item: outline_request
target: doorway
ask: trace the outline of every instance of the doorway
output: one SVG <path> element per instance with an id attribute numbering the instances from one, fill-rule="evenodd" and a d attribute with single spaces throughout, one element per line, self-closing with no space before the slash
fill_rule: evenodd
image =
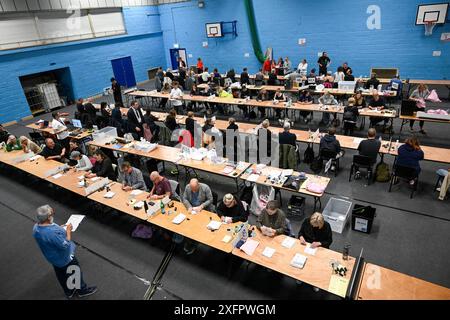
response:
<path id="1" fill-rule="evenodd" d="M 70 68 L 66 67 L 33 74 L 25 75 L 19 77 L 20 82 L 28 103 L 31 113 L 34 115 L 41 113 L 48 112 L 55 108 L 66 106 L 74 103 L 74 98 Z"/>
<path id="2" fill-rule="evenodd" d="M 188 64 L 187 60 L 186 49 L 182 48 L 180 49 L 170 49 L 170 57 L 172 68 L 172 70 L 178 70 L 178 58 L 181 57 L 182 59 L 186 64 L 186 69 L 188 69 Z"/>
<path id="3" fill-rule="evenodd" d="M 136 85 L 136 81 L 132 61 L 130 56 L 121 58 L 111 60 L 112 67 L 115 79 L 120 85 L 126 88 L 135 87 Z"/>

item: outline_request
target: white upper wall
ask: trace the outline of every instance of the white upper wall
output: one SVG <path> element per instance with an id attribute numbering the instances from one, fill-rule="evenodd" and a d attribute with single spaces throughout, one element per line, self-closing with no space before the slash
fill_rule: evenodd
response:
<path id="1" fill-rule="evenodd" d="M 146 6 L 178 2 L 184 2 L 189 0 L 0 0 L 0 12 L 36 11 L 45 10 L 64 10 L 70 8 L 79 7 L 83 9 L 93 8 L 114 7 Z"/>

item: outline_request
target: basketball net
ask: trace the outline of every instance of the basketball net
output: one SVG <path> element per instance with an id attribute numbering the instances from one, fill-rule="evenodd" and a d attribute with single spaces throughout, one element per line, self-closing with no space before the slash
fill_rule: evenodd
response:
<path id="1" fill-rule="evenodd" d="M 425 36 L 429 36 L 432 35 L 434 27 L 435 27 L 436 23 L 437 22 L 425 22 L 424 27 L 425 25 Z"/>

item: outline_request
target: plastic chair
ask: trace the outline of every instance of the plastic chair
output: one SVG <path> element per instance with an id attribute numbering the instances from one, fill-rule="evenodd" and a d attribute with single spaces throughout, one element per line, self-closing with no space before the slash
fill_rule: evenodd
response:
<path id="1" fill-rule="evenodd" d="M 320 157 L 323 161 L 327 161 L 331 159 L 331 164 L 335 166 L 335 176 L 337 176 L 337 173 L 339 169 L 339 158 L 336 158 L 337 154 L 336 152 L 328 149 L 321 149 L 320 152 Z"/>
<path id="2" fill-rule="evenodd" d="M 172 192 L 172 196 L 171 198 L 181 202 L 181 197 L 179 195 L 180 191 L 179 182 L 174 180 L 169 180 L 169 181 L 171 188 Z"/>
<path id="3" fill-rule="evenodd" d="M 36 144 L 40 146 L 40 145 L 45 144 L 45 140 L 41 133 L 32 131 L 33 132 L 29 132 L 29 135 L 32 141 L 36 143 Z"/>
<path id="4" fill-rule="evenodd" d="M 354 155 L 353 158 L 353 162 L 351 166 L 349 178 L 349 182 L 351 181 L 354 171 L 357 168 L 363 168 L 368 170 L 367 175 L 368 185 L 370 185 L 370 183 L 373 177 L 373 166 L 372 159 L 366 156 L 360 155 Z"/>
<path id="5" fill-rule="evenodd" d="M 394 165 L 393 171 L 391 175 L 389 190 L 390 193 L 395 180 L 399 178 L 409 181 L 413 180 L 414 182 L 410 197 L 412 199 L 415 191 L 417 190 L 418 180 L 418 176 L 417 172 L 415 168 L 398 165 Z"/>

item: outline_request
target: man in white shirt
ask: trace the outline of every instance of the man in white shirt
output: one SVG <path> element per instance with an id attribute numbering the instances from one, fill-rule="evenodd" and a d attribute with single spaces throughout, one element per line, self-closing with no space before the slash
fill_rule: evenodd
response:
<path id="1" fill-rule="evenodd" d="M 306 59 L 303 59 L 299 64 L 297 70 L 297 72 L 303 76 L 306 76 L 307 74 L 308 67 L 308 63 L 307 63 Z"/>
<path id="2" fill-rule="evenodd" d="M 204 72 L 200 74 L 201 78 L 203 83 L 208 83 L 209 79 L 210 76 L 208 67 L 205 67 Z"/>
<path id="3" fill-rule="evenodd" d="M 183 92 L 180 88 L 178 82 L 174 81 L 173 83 L 173 87 L 171 91 L 169 96 L 169 100 L 170 100 L 172 105 L 178 113 L 178 108 L 183 104 L 182 102 Z"/>
<path id="4" fill-rule="evenodd" d="M 51 123 L 51 127 L 52 127 L 60 143 L 65 147 L 68 143 L 66 139 L 68 138 L 69 134 L 63 118 L 61 118 L 59 112 L 53 112 L 52 115 L 53 119 Z"/>

